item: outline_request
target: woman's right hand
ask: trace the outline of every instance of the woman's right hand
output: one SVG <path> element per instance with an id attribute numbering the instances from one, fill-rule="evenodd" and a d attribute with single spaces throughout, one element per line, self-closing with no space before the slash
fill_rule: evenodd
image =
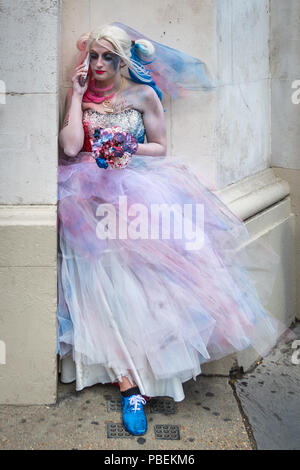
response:
<path id="1" fill-rule="evenodd" d="M 72 77 L 73 87 L 73 93 L 75 93 L 80 96 L 83 96 L 86 91 L 88 87 L 89 77 L 89 75 L 88 75 L 84 86 L 82 87 L 79 82 L 80 77 L 85 73 L 87 73 L 87 69 L 85 65 L 83 64 L 80 65 L 76 67 L 74 76 Z"/>

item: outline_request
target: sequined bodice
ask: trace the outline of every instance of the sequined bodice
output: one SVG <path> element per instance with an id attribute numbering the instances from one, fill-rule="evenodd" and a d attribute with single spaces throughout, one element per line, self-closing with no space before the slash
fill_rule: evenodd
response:
<path id="1" fill-rule="evenodd" d="M 92 152 L 90 140 L 93 136 L 95 129 L 100 127 L 103 128 L 115 126 L 118 126 L 135 137 L 139 143 L 144 143 L 145 131 L 142 114 L 141 112 L 135 109 L 128 109 L 118 113 L 103 114 L 92 109 L 88 109 L 83 112 L 83 125 L 85 136 L 84 143 L 82 151 L 88 152 Z"/>

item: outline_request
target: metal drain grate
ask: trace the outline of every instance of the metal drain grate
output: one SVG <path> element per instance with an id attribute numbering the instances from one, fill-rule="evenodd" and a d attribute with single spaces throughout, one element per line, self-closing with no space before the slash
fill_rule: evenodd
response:
<path id="1" fill-rule="evenodd" d="M 175 425 L 155 425 L 154 427 L 155 439 L 172 440 L 180 440 L 180 437 L 179 426 Z"/>
<path id="2" fill-rule="evenodd" d="M 119 400 L 107 400 L 107 411 L 121 412 L 122 410 L 121 405 L 121 401 Z"/>
<path id="3" fill-rule="evenodd" d="M 176 412 L 175 403 L 174 401 L 170 399 L 161 398 L 159 399 L 151 399 L 150 404 L 150 413 L 175 414 Z"/>
<path id="4" fill-rule="evenodd" d="M 107 423 L 107 437 L 110 438 L 133 438 L 134 436 L 127 432 L 124 427 L 122 423 Z"/>

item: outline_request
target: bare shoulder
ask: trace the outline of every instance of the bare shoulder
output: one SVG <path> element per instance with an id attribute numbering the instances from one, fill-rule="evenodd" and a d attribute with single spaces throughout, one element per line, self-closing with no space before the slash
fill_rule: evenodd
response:
<path id="1" fill-rule="evenodd" d="M 154 104 L 158 98 L 156 93 L 154 89 L 150 86 L 145 84 L 146 85 L 139 84 L 138 87 L 138 91 L 140 98 L 144 104 L 148 105 L 152 103 Z"/>
<path id="2" fill-rule="evenodd" d="M 150 107 L 155 107 L 159 101 L 159 99 L 155 91 L 151 86 L 142 84 L 136 83 L 131 80 L 127 80 L 127 92 L 130 96 L 133 104 L 135 108 L 144 113 Z"/>

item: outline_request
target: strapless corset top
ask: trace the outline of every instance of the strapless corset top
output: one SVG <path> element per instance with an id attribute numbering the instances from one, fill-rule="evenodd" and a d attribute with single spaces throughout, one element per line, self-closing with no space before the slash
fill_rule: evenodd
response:
<path id="1" fill-rule="evenodd" d="M 145 133 L 145 129 L 143 121 L 143 116 L 141 112 L 135 109 L 127 109 L 118 113 L 110 113 L 104 114 L 89 108 L 83 112 L 83 116 L 84 140 L 84 144 L 82 150 L 84 152 L 91 152 L 92 150 L 90 140 L 93 136 L 95 129 L 117 126 L 121 128 L 128 133 L 132 134 L 136 138 L 139 143 L 144 143 Z"/>

